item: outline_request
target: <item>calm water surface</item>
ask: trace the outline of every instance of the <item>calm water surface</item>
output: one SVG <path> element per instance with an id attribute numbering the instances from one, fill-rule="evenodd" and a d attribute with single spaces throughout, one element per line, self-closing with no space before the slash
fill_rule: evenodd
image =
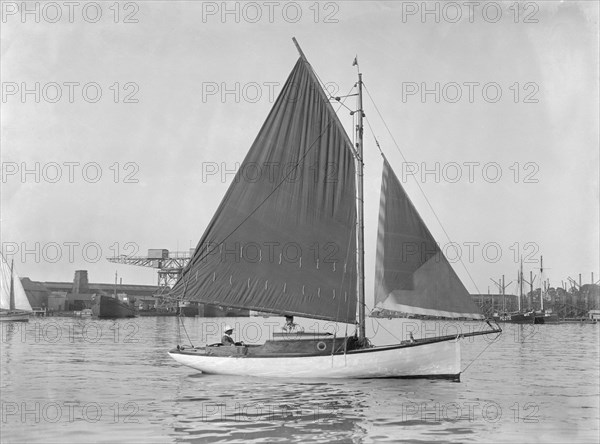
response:
<path id="1" fill-rule="evenodd" d="M 469 338 L 462 341 L 462 368 L 468 367 L 460 382 L 417 380 L 281 380 L 205 375 L 174 363 L 165 352 L 178 342 L 177 318 L 151 317 L 115 321 L 71 318 L 40 318 L 25 324 L 2 325 L 0 383 L 2 415 L 1 442 L 178 442 L 187 443 L 224 442 L 476 442 L 599 442 L 599 325 L 572 324 L 532 326 L 505 325 L 505 332 L 494 342 L 492 336 Z M 283 322 L 278 318 L 186 319 L 185 326 L 191 340 L 196 346 L 217 341 L 226 322 L 236 327 L 235 339 L 260 343 Z M 416 338 L 482 329 L 480 324 L 386 320 L 369 320 L 370 337 L 378 346 L 406 338 L 410 330 Z M 296 318 L 308 330 L 333 330 L 336 324 Z M 345 333 L 345 325 L 338 325 L 339 332 Z"/>

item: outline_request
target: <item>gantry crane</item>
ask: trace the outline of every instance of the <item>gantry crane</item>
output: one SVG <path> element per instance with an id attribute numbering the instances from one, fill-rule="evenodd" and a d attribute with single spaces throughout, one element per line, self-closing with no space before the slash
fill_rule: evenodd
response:
<path id="1" fill-rule="evenodd" d="M 194 250 L 184 251 L 174 251 L 170 252 L 166 249 L 149 249 L 147 256 L 131 256 L 123 255 L 107 258 L 108 262 L 140 266 L 154 268 L 158 270 L 158 285 L 160 289 L 156 295 L 158 306 L 166 305 L 169 300 L 165 296 L 179 278 L 183 269 L 191 259 Z"/>

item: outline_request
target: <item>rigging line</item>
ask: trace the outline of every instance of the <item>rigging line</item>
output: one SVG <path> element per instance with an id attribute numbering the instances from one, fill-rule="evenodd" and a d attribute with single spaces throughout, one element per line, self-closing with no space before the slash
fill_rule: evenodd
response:
<path id="1" fill-rule="evenodd" d="M 180 330 L 182 326 L 189 343 L 193 347 L 194 347 L 190 337 L 188 333 L 183 319 L 182 312 L 179 308 L 179 298 L 174 298 L 177 302 L 177 308 L 179 311 L 177 318 L 178 318 L 178 333 L 177 331 L 178 339 L 178 343 L 181 342 L 181 337 Z M 185 295 L 187 291 L 187 287 L 189 282 L 190 276 L 188 276 L 184 281 L 184 288 L 181 300 L 182 302 L 185 298 Z"/>
<path id="2" fill-rule="evenodd" d="M 373 99 L 367 87 L 363 81 L 363 84 L 372 103 L 387 131 L 395 145 L 402 158 L 405 163 L 408 163 L 404 155 L 392 133 L 378 108 Z M 413 177 L 416 184 L 424 198 L 447 238 L 448 242 L 452 243 L 450 237 L 426 195 L 423 189 L 417 180 L 417 179 Z M 470 273 L 461 257 L 459 256 L 460 262 L 478 293 L 481 293 L 471 274 Z"/>
<path id="3" fill-rule="evenodd" d="M 352 128 L 356 128 L 356 113 L 355 113 L 351 115 L 352 121 Z M 356 135 L 356 131 L 352 131 L 352 140 L 353 146 L 356 146 L 356 141 L 355 139 Z"/>
<path id="4" fill-rule="evenodd" d="M 317 79 L 321 87 L 321 91 L 326 98 L 329 93 L 327 104 L 333 109 L 330 98 L 334 98 L 325 87 L 325 84 L 318 75 L 316 71 L 312 67 L 312 66 L 304 56 L 301 50 L 301 57 L 308 67 L 313 76 Z M 339 101 L 340 105 L 337 110 L 334 110 L 336 118 L 339 124 L 343 127 L 341 121 L 337 115 L 342 106 L 348 108 L 344 103 L 348 97 L 353 96 L 349 94 L 356 86 L 356 82 L 350 89 L 347 95 L 343 96 L 344 100 L 340 102 Z M 351 150 L 355 157 L 358 158 L 358 154 L 355 148 L 355 144 L 353 142 Z M 344 133 L 349 142 L 350 140 L 347 133 L 344 128 Z"/>
<path id="5" fill-rule="evenodd" d="M 371 317 L 371 319 L 375 319 L 375 322 L 377 322 L 377 324 L 387 332 L 396 340 L 400 343 L 402 340 L 394 335 L 393 333 L 380 323 L 378 319 L 376 318 Z M 365 302 L 364 305 L 364 306 L 369 312 L 370 315 L 373 311 Z"/>
<path id="6" fill-rule="evenodd" d="M 374 336 L 376 336 L 379 330 L 379 325 L 376 331 L 375 328 L 375 318 L 373 317 L 371 317 L 371 323 L 373 331 Z"/>
<path id="7" fill-rule="evenodd" d="M 399 338 L 395 335 L 393 333 L 380 323 L 378 319 L 372 317 L 372 319 L 376 319 L 375 320 L 379 326 L 380 327 L 382 328 L 394 338 L 399 343 L 403 342 L 401 341 L 403 340 Z"/>
<path id="8" fill-rule="evenodd" d="M 240 223 L 209 252 L 208 252 L 203 256 L 199 258 L 196 262 L 204 259 L 214 252 L 219 247 L 231 236 L 253 215 L 261 208 L 264 204 L 279 188 L 287 179 L 290 175 L 296 171 L 303 161 L 314 148 L 316 144 L 335 121 L 334 119 L 331 119 L 324 129 L 308 148 L 303 155 L 294 166 L 273 189 L 258 205 L 255 209 L 248 214 Z M 182 278 L 188 273 L 191 268 L 192 260 L 182 273 Z"/>
<path id="9" fill-rule="evenodd" d="M 460 372 L 463 373 L 464 373 L 487 349 L 489 347 L 496 342 L 496 339 L 501 335 L 501 331 L 494 339 L 495 340 L 490 341 L 476 357 Z"/>
<path id="10" fill-rule="evenodd" d="M 347 354 L 348 336 L 348 324 L 346 324 L 346 326 L 344 338 L 344 366 L 347 366 Z"/>
<path id="11" fill-rule="evenodd" d="M 358 153 L 354 151 L 354 147 L 356 147 L 355 136 L 355 121 L 356 111 L 352 111 L 349 107 L 344 104 L 347 98 L 358 94 L 350 94 L 354 88 L 356 88 L 357 83 L 354 83 L 346 95 L 340 97 L 344 99 L 341 101 L 337 100 L 334 96 L 330 94 L 328 89 L 325 86 L 325 84 L 314 69 L 312 69 L 312 65 L 306 61 L 310 67 L 311 71 L 317 79 L 320 84 L 322 90 L 328 97 L 331 105 L 331 99 L 334 99 L 340 106 L 335 110 L 336 116 L 342 106 L 349 110 L 353 120 L 353 124 L 351 133 L 352 135 L 352 140 L 353 152 L 358 159 Z"/>
<path id="12" fill-rule="evenodd" d="M 372 135 L 374 139 L 376 145 L 381 155 L 384 156 L 384 154 L 382 150 L 378 140 L 372 127 L 368 118 L 365 115 L 365 120 L 366 120 Z"/>
<path id="13" fill-rule="evenodd" d="M 340 106 L 336 112 L 337 113 L 342 106 L 343 106 L 349 110 L 352 111 L 349 107 L 345 105 L 344 101 L 345 102 L 347 98 L 353 96 L 349 93 L 355 88 L 356 84 L 353 85 L 345 96 L 339 96 L 345 100 L 340 101 L 335 99 L 337 98 L 330 94 L 328 89 L 327 89 L 325 84 L 314 69 L 312 69 L 312 65 L 308 64 L 310 69 L 317 79 L 320 85 L 322 90 L 328 98 L 328 100 L 334 99 Z"/>
<path id="14" fill-rule="evenodd" d="M 182 318 L 181 316 L 178 316 L 179 320 L 180 318 L 181 326 L 182 326 L 188 340 L 191 346 L 194 347 L 194 346 L 188 333 Z"/>
<path id="15" fill-rule="evenodd" d="M 334 331 L 334 333 L 332 345 L 331 361 L 331 365 L 333 368 L 334 364 L 334 353 L 336 352 L 335 343 L 336 345 L 336 341 L 337 327 Z"/>
<path id="16" fill-rule="evenodd" d="M 350 114 L 353 115 L 356 113 L 346 105 L 338 100 L 340 99 L 336 97 L 334 97 L 330 95 L 329 100 L 333 99 L 338 103 L 339 103 L 345 108 L 349 111 L 350 111 Z"/>
<path id="17" fill-rule="evenodd" d="M 180 318 L 179 313 L 177 316 L 178 321 L 177 324 L 177 343 L 180 344 L 181 342 L 181 327 L 182 321 Z M 187 287 L 187 283 L 185 283 L 182 299 L 182 301 L 185 296 L 186 288 Z M 171 300 L 175 300 L 178 308 L 179 304 L 179 299 L 177 298 L 171 298 Z"/>

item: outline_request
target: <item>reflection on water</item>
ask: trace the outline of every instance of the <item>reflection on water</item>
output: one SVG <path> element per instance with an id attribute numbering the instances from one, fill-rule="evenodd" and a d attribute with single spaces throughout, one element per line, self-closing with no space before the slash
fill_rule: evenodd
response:
<path id="1" fill-rule="evenodd" d="M 505 442 L 543 441 L 596 442 L 598 435 L 599 408 L 598 360 L 599 326 L 574 324 L 539 326 L 504 325 L 505 331 L 499 338 L 477 337 L 462 341 L 463 368 L 472 363 L 459 383 L 436 380 L 283 380 L 205 375 L 174 363 L 165 352 L 177 342 L 177 320 L 173 318 L 143 318 L 113 321 L 66 318 L 46 318 L 23 324 L 2 325 L 0 380 L 3 442 L 293 442 L 386 442 L 411 441 L 462 442 L 466 441 Z M 236 339 L 260 343 L 283 321 L 276 318 L 230 318 L 226 319 L 192 319 L 185 322 L 191 341 L 197 345 L 216 341 L 225 322 L 234 325 Z M 373 321 L 369 333 L 376 344 L 393 343 L 413 332 L 416 338 L 480 328 L 478 324 L 387 320 Z M 305 329 L 331 330 L 336 324 L 299 319 Z M 346 326 L 338 326 L 344 334 Z"/>
<path id="2" fill-rule="evenodd" d="M 292 439 L 302 441 L 317 439 L 322 442 L 331 442 L 342 436 L 361 436 L 361 423 L 364 418 L 364 411 L 369 409 L 369 400 L 367 394 L 359 388 L 345 386 L 342 382 L 334 383 L 323 381 L 306 382 L 300 381 L 266 381 L 251 379 L 196 375 L 185 379 L 176 402 L 179 409 L 180 427 L 176 430 L 201 439 L 225 438 L 229 441 L 259 441 L 272 442 L 281 439 Z"/>

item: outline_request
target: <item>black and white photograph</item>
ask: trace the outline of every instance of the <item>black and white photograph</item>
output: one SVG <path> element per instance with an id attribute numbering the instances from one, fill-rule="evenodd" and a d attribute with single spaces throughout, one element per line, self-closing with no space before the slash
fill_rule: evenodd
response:
<path id="1" fill-rule="evenodd" d="M 1 257 L 0 344 L 0 443 L 598 443 L 600 435 L 600 0 L 403 1 L 399 0 L 198 1 L 194 0 L 1 1 L 0 6 L 0 235 Z"/>

